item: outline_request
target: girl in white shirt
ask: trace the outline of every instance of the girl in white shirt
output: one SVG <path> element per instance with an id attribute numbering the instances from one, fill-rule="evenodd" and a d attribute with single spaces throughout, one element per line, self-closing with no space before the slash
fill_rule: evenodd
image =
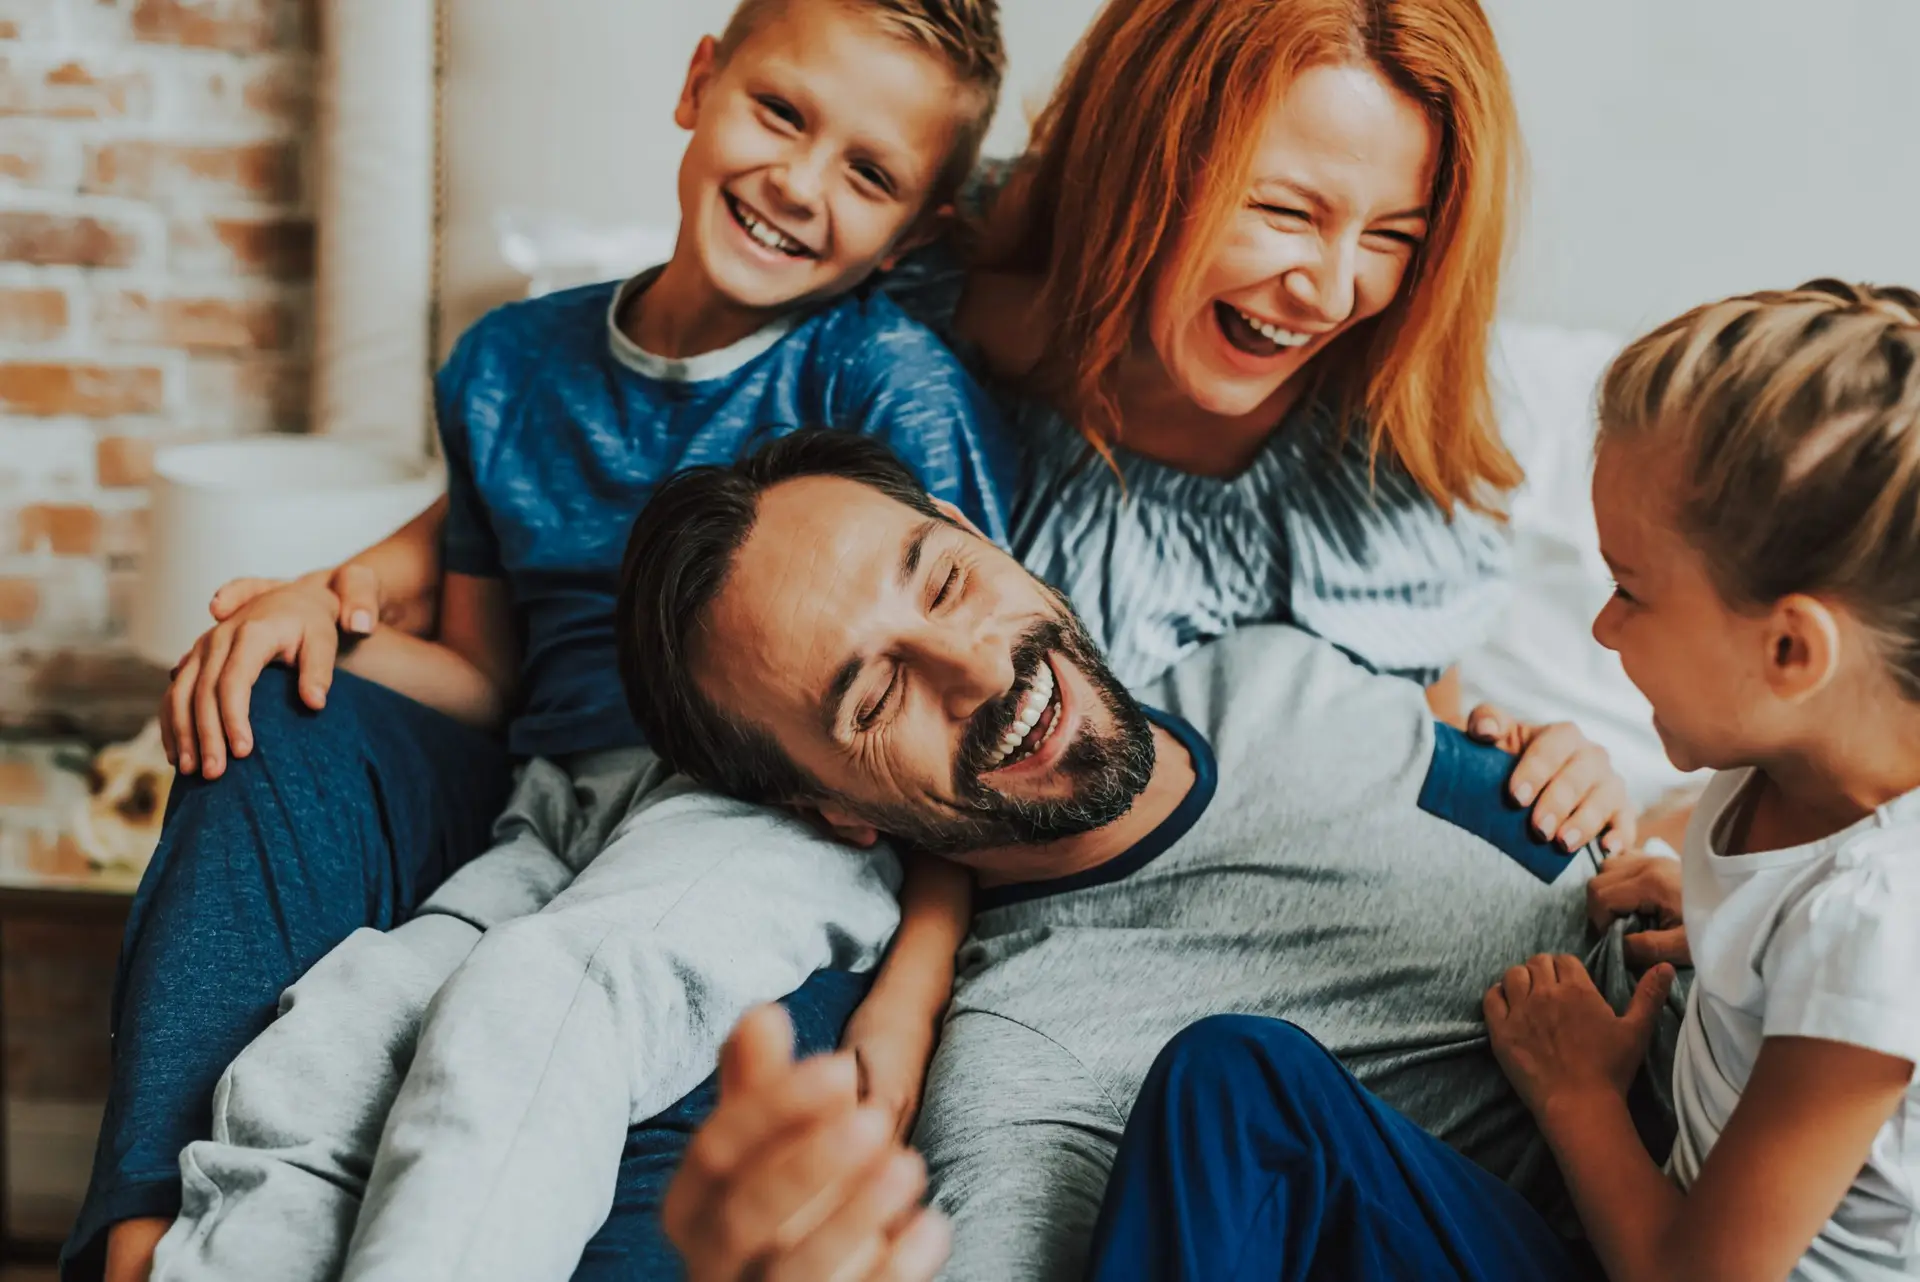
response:
<path id="1" fill-rule="evenodd" d="M 1575 959 L 1543 956 L 1510 970 L 1484 1003 L 1495 1053 L 1554 1147 L 1595 1248 L 1611 1278 L 1823 1282 L 1920 1278 L 1920 689 L 1920 293 L 1819 281 L 1795 291 L 1756 294 L 1699 308 L 1634 344 L 1614 363 L 1603 388 L 1594 499 L 1603 548 L 1619 587 L 1593 628 L 1652 702 L 1661 738 L 1676 766 L 1720 770 L 1694 815 L 1676 878 L 1644 860 L 1601 873 L 1595 899 L 1684 921 L 1696 973 L 1674 1069 L 1679 1133 L 1664 1172 L 1638 1141 L 1624 1101 L 1673 969 L 1650 970 L 1627 1014 L 1616 1018 Z"/>

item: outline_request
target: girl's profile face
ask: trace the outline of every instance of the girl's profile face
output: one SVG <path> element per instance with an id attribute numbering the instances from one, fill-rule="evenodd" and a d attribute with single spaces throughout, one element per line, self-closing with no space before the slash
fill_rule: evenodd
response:
<path id="1" fill-rule="evenodd" d="M 1428 231 L 1441 132 L 1420 105 L 1394 87 L 1370 64 L 1313 67 L 1296 77 L 1269 110 L 1239 207 L 1219 234 L 1206 244 L 1177 243 L 1169 263 L 1191 265 L 1191 271 L 1160 270 L 1147 316 L 1150 341 L 1168 377 L 1183 394 L 1208 413 L 1235 418 L 1255 414 L 1339 334 L 1385 310 L 1405 282 Z M 1183 273 L 1195 282 L 1189 290 L 1177 287 Z"/>
<path id="2" fill-rule="evenodd" d="M 1669 450 L 1650 442 L 1604 440 L 1597 456 L 1592 491 L 1601 550 L 1617 587 L 1593 624 L 1594 639 L 1619 655 L 1624 671 L 1652 704 L 1656 729 L 1672 762 L 1681 770 L 1742 765 L 1765 732 L 1767 689 L 1764 677 L 1765 619 L 1743 614 L 1726 605 L 1710 578 L 1704 559 L 1676 528 L 1680 466 Z"/>

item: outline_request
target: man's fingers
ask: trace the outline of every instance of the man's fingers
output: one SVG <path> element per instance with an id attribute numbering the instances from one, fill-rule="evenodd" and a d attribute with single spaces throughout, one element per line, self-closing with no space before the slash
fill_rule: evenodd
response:
<path id="1" fill-rule="evenodd" d="M 915 1209 L 926 1187 L 925 1165 L 916 1153 L 902 1149 L 872 1167 L 852 1183 L 839 1205 L 767 1270 L 768 1282 L 782 1282 L 786 1279 L 830 1279 L 854 1282 L 874 1276 L 893 1251 L 893 1229 Z"/>
<path id="2" fill-rule="evenodd" d="M 331 586 L 340 602 L 339 629 L 355 635 L 369 635 L 375 630 L 381 615 L 381 606 L 378 575 L 364 565 L 350 564 L 340 568 L 333 576 Z"/>
<path id="3" fill-rule="evenodd" d="M 1557 980 L 1555 956 L 1548 954 L 1539 954 L 1529 959 L 1526 968 L 1530 974 L 1531 983 L 1534 990 L 1552 986 Z"/>
<path id="4" fill-rule="evenodd" d="M 949 1257 L 952 1244 L 952 1227 L 938 1212 L 922 1209 L 912 1215 L 903 1227 L 898 1230 L 889 1256 L 876 1271 L 869 1274 L 865 1282 L 930 1282 L 937 1277 Z"/>
<path id="5" fill-rule="evenodd" d="M 850 1113 L 857 1105 L 857 1090 L 851 1057 L 844 1054 L 812 1058 L 777 1074 L 773 1080 L 744 1089 L 737 1082 L 731 1095 L 723 1082 L 720 1105 L 689 1146 L 685 1161 L 687 1168 L 701 1178 L 717 1180 L 730 1176 L 745 1158 L 789 1131 L 841 1114 Z"/>
<path id="6" fill-rule="evenodd" d="M 779 1257 L 808 1239 L 883 1158 L 889 1143 L 889 1119 L 874 1110 L 858 1109 L 829 1117 L 755 1151 L 732 1179 L 715 1186 L 715 1194 L 705 1200 L 680 1242 L 683 1247 L 692 1243 L 718 1275 L 731 1277 L 759 1262 Z"/>
<path id="7" fill-rule="evenodd" d="M 1692 964 L 1686 929 L 1683 925 L 1665 929 L 1629 934 L 1624 938 L 1624 957 L 1631 968 L 1639 969 L 1664 963 L 1676 966 Z"/>
<path id="8" fill-rule="evenodd" d="M 1489 988 L 1483 997 L 1483 1015 L 1490 1024 L 1506 1017 L 1510 1012 L 1510 1005 L 1502 984 L 1495 984 Z"/>
<path id="9" fill-rule="evenodd" d="M 1533 984 L 1532 974 L 1526 965 L 1516 965 L 1508 969 L 1503 978 L 1502 986 L 1509 1004 L 1528 995 L 1531 991 Z"/>
<path id="10" fill-rule="evenodd" d="M 283 580 L 273 578 L 247 577 L 229 581 L 216 590 L 209 604 L 210 613 L 216 622 L 224 622 L 243 606 L 264 593 L 282 585 Z"/>

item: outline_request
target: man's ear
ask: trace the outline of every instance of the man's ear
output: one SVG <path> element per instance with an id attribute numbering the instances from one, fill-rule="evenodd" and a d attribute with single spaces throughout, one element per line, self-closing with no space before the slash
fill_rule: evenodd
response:
<path id="1" fill-rule="evenodd" d="M 699 42 L 691 58 L 682 91 L 674 111 L 674 122 L 682 129 L 691 131 L 695 128 L 701 103 L 712 80 L 719 70 L 718 43 L 713 36 L 705 36 Z"/>
<path id="2" fill-rule="evenodd" d="M 870 848 L 876 844 L 880 835 L 874 827 L 840 806 L 830 802 L 820 804 L 813 809 L 833 837 L 849 845 L 862 849 Z"/>
<path id="3" fill-rule="evenodd" d="M 877 271 L 890 272 L 909 254 L 939 239 L 952 228 L 956 213 L 955 206 L 950 202 L 924 211 L 899 238 L 885 256 L 879 260 Z"/>
<path id="4" fill-rule="evenodd" d="M 943 516 L 987 542 L 993 542 L 970 519 L 962 510 L 946 500 L 933 497 L 932 502 Z"/>
<path id="5" fill-rule="evenodd" d="M 1815 695 L 1833 680 L 1839 665 L 1842 644 L 1840 622 L 1826 604 L 1810 596 L 1794 595 L 1782 599 L 1771 610 L 1766 631 L 1765 679 L 1776 697 L 1789 702 L 1800 702 Z"/>

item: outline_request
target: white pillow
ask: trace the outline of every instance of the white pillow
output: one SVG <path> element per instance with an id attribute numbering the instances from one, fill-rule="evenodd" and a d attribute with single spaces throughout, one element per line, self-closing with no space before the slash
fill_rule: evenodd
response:
<path id="1" fill-rule="evenodd" d="M 629 277 L 646 268 L 665 262 L 672 254 L 676 232 L 673 228 L 632 224 L 595 224 L 563 214 L 508 210 L 497 213 L 494 220 L 499 252 L 505 264 L 528 279 L 527 297 L 536 297 L 572 287 Z"/>
<path id="2" fill-rule="evenodd" d="M 1515 556 L 1513 593 L 1505 616 L 1486 642 L 1462 658 L 1461 672 L 1468 705 L 1489 701 L 1528 721 L 1572 720 L 1608 751 L 1637 801 L 1647 804 L 1688 781 L 1668 760 L 1651 723 L 1651 709 L 1611 654 L 1593 640 L 1589 627 L 1611 592 L 1611 579 L 1599 552 L 1590 494 L 1596 391 L 1606 366 L 1624 344 L 1616 334 L 1504 322 L 1496 328 L 1493 372 L 1496 414 L 1508 444 L 1528 474 L 1511 508 Z"/>

